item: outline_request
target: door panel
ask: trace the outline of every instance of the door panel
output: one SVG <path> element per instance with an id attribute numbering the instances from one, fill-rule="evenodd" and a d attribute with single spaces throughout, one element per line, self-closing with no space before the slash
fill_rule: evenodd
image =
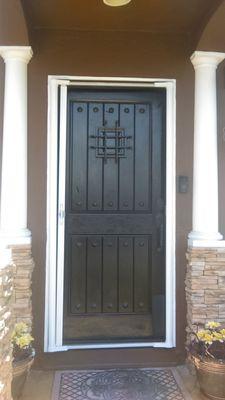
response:
<path id="1" fill-rule="evenodd" d="M 65 246 L 64 343 L 103 341 L 163 340 L 165 333 L 165 143 L 165 94 L 164 90 L 138 91 L 86 91 L 77 89 L 69 91 L 68 102 L 67 156 L 66 187 Z"/>

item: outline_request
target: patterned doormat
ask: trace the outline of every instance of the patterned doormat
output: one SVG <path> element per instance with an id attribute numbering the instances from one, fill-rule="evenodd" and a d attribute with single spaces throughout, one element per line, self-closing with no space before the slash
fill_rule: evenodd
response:
<path id="1" fill-rule="evenodd" d="M 182 384 L 181 379 L 175 369 L 171 368 L 154 369 L 121 369 L 101 370 L 79 371 L 66 371 L 56 372 L 52 396 L 52 400 L 191 400 L 190 394 L 185 389 Z"/>

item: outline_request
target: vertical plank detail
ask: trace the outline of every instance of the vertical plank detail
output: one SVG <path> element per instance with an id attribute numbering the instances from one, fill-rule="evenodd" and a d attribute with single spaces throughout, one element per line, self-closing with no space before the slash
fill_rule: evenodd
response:
<path id="1" fill-rule="evenodd" d="M 101 210 L 102 208 L 102 172 L 102 166 L 103 162 L 102 158 L 96 158 L 96 151 L 95 147 L 97 143 L 95 136 L 98 134 L 98 128 L 103 125 L 103 103 L 91 103 L 89 107 L 89 121 L 88 125 L 89 129 L 88 135 L 89 135 L 88 161 L 88 210 Z"/>
<path id="2" fill-rule="evenodd" d="M 137 104 L 135 107 L 135 211 L 142 211 L 149 210 L 150 206 L 150 197 L 151 199 L 150 188 L 151 164 L 150 156 L 151 152 L 150 145 L 150 108 L 149 104 Z"/>
<path id="3" fill-rule="evenodd" d="M 71 180 L 72 188 L 71 186 L 72 194 L 72 210 L 77 211 L 86 210 L 87 190 L 87 107 L 87 103 L 73 102 L 72 105 L 72 142 L 70 148 L 72 164 L 71 174 L 72 174 Z"/>
<path id="4" fill-rule="evenodd" d="M 122 104 L 120 107 L 120 126 L 125 129 L 125 134 L 128 139 L 126 139 L 125 146 L 129 147 L 131 148 L 126 150 L 126 158 L 121 158 L 119 161 L 119 209 L 124 211 L 129 210 L 133 210 L 134 188 L 134 176 L 133 172 L 134 154 L 134 105 L 130 104 Z"/>
<path id="5" fill-rule="evenodd" d="M 102 312 L 102 300 L 101 302 L 102 296 L 102 240 L 101 236 L 92 236 L 88 238 L 87 255 L 87 312 L 94 313 L 98 312 Z"/>
<path id="6" fill-rule="evenodd" d="M 86 238 L 82 236 L 75 236 L 75 235 L 71 237 L 70 245 L 71 259 L 71 269 L 70 290 L 70 294 L 71 312 L 77 314 L 86 312 Z"/>
<path id="7" fill-rule="evenodd" d="M 115 163 L 115 158 L 108 158 L 106 163 L 104 163 L 104 210 L 118 210 L 118 163 Z M 119 105 L 112 103 L 106 103 L 104 107 L 104 122 L 106 128 L 115 128 L 118 122 L 119 118 Z M 115 144 L 115 140 L 106 140 L 111 147 Z"/>
<path id="8" fill-rule="evenodd" d="M 151 263 L 149 253 L 149 246 L 148 237 L 144 236 L 140 236 L 135 238 L 134 243 L 134 302 L 134 311 L 138 313 L 141 312 L 150 312 L 150 303 L 151 271 Z"/>
<path id="9" fill-rule="evenodd" d="M 128 236 L 124 236 L 119 238 L 119 312 L 133 312 L 133 238 Z"/>
<path id="10" fill-rule="evenodd" d="M 118 280 L 117 271 L 117 237 L 113 236 L 108 236 L 103 238 L 103 312 L 109 313 L 112 312 L 117 312 L 118 307 L 117 300 L 117 278 Z"/>

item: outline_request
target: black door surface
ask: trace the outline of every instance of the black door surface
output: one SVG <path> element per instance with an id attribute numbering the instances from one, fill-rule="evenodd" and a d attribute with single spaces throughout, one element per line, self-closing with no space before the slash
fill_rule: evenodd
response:
<path id="1" fill-rule="evenodd" d="M 130 342 L 164 340 L 165 336 L 165 93 L 164 89 L 134 90 L 93 90 L 71 89 L 68 96 L 67 161 L 66 185 L 65 242 L 64 332 L 64 343 L 93 342 Z"/>

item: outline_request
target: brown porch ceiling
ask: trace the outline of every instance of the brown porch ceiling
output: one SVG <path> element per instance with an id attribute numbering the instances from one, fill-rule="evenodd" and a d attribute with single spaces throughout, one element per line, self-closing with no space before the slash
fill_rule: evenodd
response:
<path id="1" fill-rule="evenodd" d="M 129 5 L 122 7 L 109 7 L 103 4 L 102 0 L 21 0 L 30 29 L 48 29 L 94 31 L 145 31 L 161 33 L 173 33 L 178 34 L 193 33 L 206 23 L 209 17 L 223 0 L 133 0 Z"/>

